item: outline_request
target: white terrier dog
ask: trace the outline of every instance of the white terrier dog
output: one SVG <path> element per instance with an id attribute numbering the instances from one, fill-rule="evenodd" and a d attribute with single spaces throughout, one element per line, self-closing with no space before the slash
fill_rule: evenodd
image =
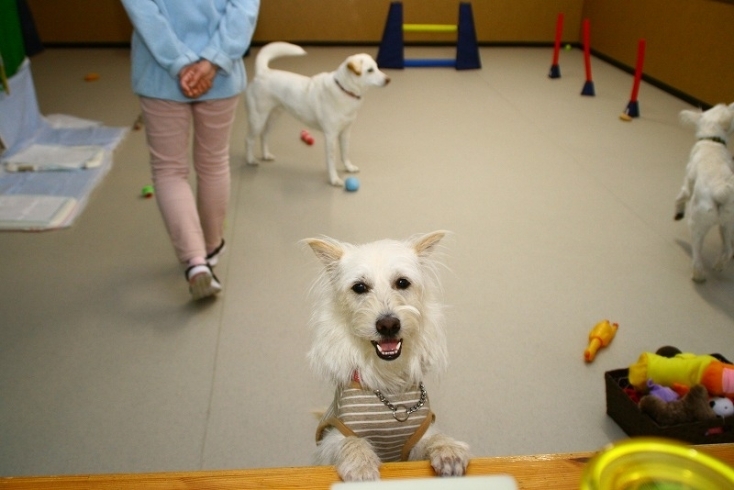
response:
<path id="1" fill-rule="evenodd" d="M 692 148 L 687 166 L 684 183 L 675 201 L 675 219 L 680 221 L 684 216 L 686 204 L 690 201 L 688 225 L 692 236 L 692 279 L 697 282 L 706 281 L 702 253 L 704 238 L 711 228 L 718 224 L 722 240 L 722 252 L 714 267 L 720 272 L 732 258 L 732 240 L 734 240 L 734 165 L 731 154 L 727 146 L 729 137 L 734 131 L 734 105 L 719 104 L 704 112 L 689 110 L 680 111 L 680 119 L 683 124 L 695 125 L 697 141 Z"/>
<path id="2" fill-rule="evenodd" d="M 314 332 L 314 341 L 308 355 L 313 369 L 336 385 L 335 400 L 323 417 L 317 431 L 316 465 L 334 465 L 340 477 L 345 481 L 378 480 L 380 462 L 428 459 L 437 474 L 444 476 L 463 475 L 469 462 L 469 446 L 439 432 L 434 425 L 423 377 L 429 371 L 444 371 L 448 358 L 441 303 L 438 298 L 440 290 L 433 253 L 446 232 L 438 231 L 404 241 L 384 240 L 362 245 L 352 245 L 329 238 L 305 240 L 325 267 L 313 289 L 318 299 L 311 322 Z"/>
<path id="3" fill-rule="evenodd" d="M 336 171 L 337 141 L 342 162 L 348 172 L 359 172 L 358 168 L 348 159 L 349 131 L 361 105 L 364 93 L 371 87 L 388 85 L 390 78 L 379 70 L 373 58 L 367 54 L 350 55 L 335 71 L 308 77 L 295 73 L 268 68 L 269 62 L 277 57 L 305 55 L 305 50 L 298 46 L 283 42 L 275 42 L 264 46 L 257 55 L 255 66 L 255 76 L 246 89 L 245 96 L 249 126 L 247 137 L 246 162 L 252 165 L 258 164 L 254 155 L 255 139 L 260 136 L 262 155 L 263 160 L 273 160 L 274 156 L 270 153 L 267 142 L 267 136 L 278 110 L 283 108 L 293 116 L 311 127 L 325 133 L 326 161 L 330 182 L 333 186 L 344 186 Z"/>

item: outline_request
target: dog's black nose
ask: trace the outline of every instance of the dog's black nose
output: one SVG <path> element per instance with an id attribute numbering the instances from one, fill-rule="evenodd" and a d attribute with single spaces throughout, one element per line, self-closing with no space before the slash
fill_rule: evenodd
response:
<path id="1" fill-rule="evenodd" d="M 379 319 L 376 323 L 376 329 L 379 334 L 383 336 L 395 336 L 399 332 L 401 327 L 399 319 L 393 316 L 386 316 Z"/>

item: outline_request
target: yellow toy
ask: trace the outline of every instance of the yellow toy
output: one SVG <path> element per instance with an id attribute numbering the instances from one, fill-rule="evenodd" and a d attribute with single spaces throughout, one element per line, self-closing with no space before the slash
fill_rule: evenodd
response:
<path id="1" fill-rule="evenodd" d="M 603 320 L 594 326 L 589 335 L 589 344 L 584 353 L 584 358 L 586 362 L 590 362 L 594 360 L 596 354 L 599 349 L 608 346 L 611 342 L 616 334 L 618 327 L 618 323 L 611 323 L 607 320 Z"/>
<path id="2" fill-rule="evenodd" d="M 697 384 L 702 384 L 707 390 L 710 396 L 734 396 L 734 365 L 725 363 L 710 355 L 697 355 L 689 353 L 682 353 L 670 358 L 657 355 L 646 351 L 639 357 L 638 361 L 629 367 L 629 381 L 637 390 L 646 391 L 648 379 L 662 386 L 674 387 L 679 386 L 691 387 Z"/>

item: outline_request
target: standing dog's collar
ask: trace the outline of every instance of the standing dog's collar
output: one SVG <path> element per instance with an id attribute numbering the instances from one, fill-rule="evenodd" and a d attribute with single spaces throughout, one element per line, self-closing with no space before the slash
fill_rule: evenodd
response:
<path id="1" fill-rule="evenodd" d="M 334 78 L 335 82 L 340 89 L 346 94 L 360 101 L 361 97 L 361 96 L 354 93 L 344 88 L 335 76 Z"/>
<path id="2" fill-rule="evenodd" d="M 726 146 L 727 144 L 727 142 L 723 139 L 717 136 L 713 136 L 711 137 L 703 137 L 699 139 L 699 141 L 703 140 L 707 140 L 715 142 L 720 143 Z"/>

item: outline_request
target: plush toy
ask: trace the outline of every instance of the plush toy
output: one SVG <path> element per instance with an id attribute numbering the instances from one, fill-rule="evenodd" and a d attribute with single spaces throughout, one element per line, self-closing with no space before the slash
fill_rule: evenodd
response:
<path id="1" fill-rule="evenodd" d="M 655 383 L 663 386 L 672 387 L 679 385 L 691 387 L 698 384 L 702 384 L 711 396 L 734 396 L 734 365 L 722 362 L 710 355 L 696 355 L 688 353 L 680 353 L 671 358 L 662 356 L 649 352 L 645 352 L 639 357 L 638 361 L 629 367 L 629 382 L 637 389 L 644 392 L 647 388 L 647 381 L 651 380 Z"/>
<path id="2" fill-rule="evenodd" d="M 666 402 L 669 402 L 677 400 L 681 397 L 678 393 L 671 388 L 659 385 L 655 383 L 651 380 L 648 380 L 647 384 L 649 395 L 655 396 Z"/>
<path id="3" fill-rule="evenodd" d="M 731 399 L 723 397 L 715 397 L 710 400 L 709 404 L 718 417 L 728 417 L 734 414 L 734 403 Z"/>
<path id="4" fill-rule="evenodd" d="M 646 395 L 641 398 L 639 404 L 640 410 L 648 415 L 660 425 L 664 426 L 711 420 L 718 418 L 709 402 L 709 397 L 706 388 L 699 384 L 692 387 L 685 396 L 675 401 L 667 402 L 656 396 L 652 395 Z"/>

